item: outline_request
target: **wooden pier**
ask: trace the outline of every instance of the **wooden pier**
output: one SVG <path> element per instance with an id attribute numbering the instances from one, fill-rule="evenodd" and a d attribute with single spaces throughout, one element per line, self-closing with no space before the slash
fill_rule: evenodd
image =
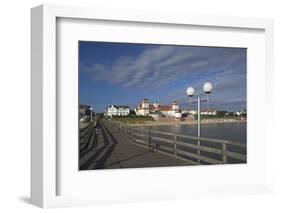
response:
<path id="1" fill-rule="evenodd" d="M 154 131 L 139 127 L 133 127 L 109 120 L 101 119 L 80 130 L 80 149 L 79 164 L 80 170 L 102 169 L 119 168 L 130 168 L 172 166 L 207 164 L 246 163 L 246 144 L 231 141 L 191 136 L 165 132 Z M 200 140 L 200 146 L 198 146 L 198 140 Z"/>
<path id="2" fill-rule="evenodd" d="M 119 128 L 111 123 L 111 121 L 104 120 L 100 120 L 96 127 L 92 124 L 80 131 L 80 149 L 79 164 L 80 170 L 104 169 L 123 168 L 133 168 L 163 166 L 174 166 L 191 165 L 191 163 L 187 160 L 175 158 L 152 149 L 136 143 L 122 133 Z"/>

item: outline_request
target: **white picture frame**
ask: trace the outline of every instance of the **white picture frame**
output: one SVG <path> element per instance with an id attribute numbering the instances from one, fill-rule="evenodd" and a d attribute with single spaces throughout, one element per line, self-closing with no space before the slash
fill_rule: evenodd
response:
<path id="1" fill-rule="evenodd" d="M 128 191 L 124 191 L 122 197 L 115 193 L 107 198 L 88 195 L 58 195 L 58 189 L 60 168 L 57 161 L 59 157 L 57 142 L 57 94 L 58 81 L 57 80 L 57 22 L 58 18 L 71 19 L 103 20 L 123 22 L 150 23 L 171 26 L 197 26 L 211 28 L 223 28 L 230 31 L 236 29 L 249 29 L 260 30 L 264 32 L 265 52 L 265 64 L 264 73 L 267 77 L 264 79 L 265 86 L 266 106 L 269 110 L 273 108 L 273 98 L 270 92 L 273 87 L 273 21 L 269 19 L 226 17 L 165 13 L 161 14 L 144 11 L 127 11 L 107 9 L 76 7 L 68 6 L 43 5 L 31 9 L 31 22 L 32 26 L 31 35 L 32 47 L 31 45 L 32 63 L 32 109 L 31 128 L 32 132 L 31 155 L 31 197 L 32 203 L 43 208 L 64 206 L 89 205 L 100 203 L 107 203 L 149 200 L 159 200 L 183 198 L 203 196 L 218 195 L 248 194 L 270 192 L 271 182 L 270 161 L 269 152 L 260 156 L 265 163 L 260 172 L 264 173 L 264 177 L 254 184 L 244 183 L 223 184 L 209 187 L 201 186 L 199 182 L 192 183 L 195 186 L 187 191 L 185 187 L 181 189 L 173 185 L 169 185 L 168 189 L 162 190 L 153 189 L 150 197 L 143 194 L 137 194 L 137 189 L 134 196 Z M 270 139 L 270 132 L 271 118 L 263 118 L 263 121 L 266 125 L 266 131 L 263 133 L 266 140 L 261 143 L 268 148 Z M 176 173 L 180 171 L 172 169 L 170 172 Z M 258 87 L 258 85 L 252 85 L 252 87 Z M 181 168 L 182 171 L 189 168 Z M 145 172 L 143 169 L 139 174 Z M 107 175 L 111 172 L 107 170 Z M 206 170 L 212 170 L 211 167 Z"/>

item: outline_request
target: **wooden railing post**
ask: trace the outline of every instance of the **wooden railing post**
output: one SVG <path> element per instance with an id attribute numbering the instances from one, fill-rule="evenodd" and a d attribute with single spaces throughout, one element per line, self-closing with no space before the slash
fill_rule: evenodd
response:
<path id="1" fill-rule="evenodd" d="M 227 157 L 226 153 L 227 149 L 227 145 L 223 143 L 222 146 L 222 161 L 225 165 L 227 162 Z"/>
<path id="2" fill-rule="evenodd" d="M 175 133 L 174 138 L 174 153 L 177 157 L 178 152 L 177 154 L 177 136 Z"/>
<path id="3" fill-rule="evenodd" d="M 150 144 L 149 137 L 149 131 L 146 131 L 146 144 L 148 148 Z"/>

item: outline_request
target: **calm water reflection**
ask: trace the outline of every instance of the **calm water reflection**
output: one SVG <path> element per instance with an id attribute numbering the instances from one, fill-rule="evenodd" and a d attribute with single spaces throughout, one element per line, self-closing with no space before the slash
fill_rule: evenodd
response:
<path id="1" fill-rule="evenodd" d="M 202 124 L 201 127 L 201 136 L 203 137 L 207 137 L 219 139 L 233 140 L 234 141 L 246 143 L 247 133 L 247 127 L 246 123 L 221 123 L 219 124 Z M 197 125 L 167 125 L 163 126 L 158 126 L 144 127 L 152 130 L 156 130 L 160 131 L 177 133 L 181 134 L 185 134 L 195 136 L 197 136 Z"/>

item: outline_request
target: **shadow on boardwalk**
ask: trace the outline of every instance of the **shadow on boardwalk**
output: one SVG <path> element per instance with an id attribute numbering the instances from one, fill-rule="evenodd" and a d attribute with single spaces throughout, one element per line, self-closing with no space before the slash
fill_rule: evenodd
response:
<path id="1" fill-rule="evenodd" d="M 100 120 L 96 128 L 92 128 L 91 132 L 92 131 L 88 141 L 84 144 L 80 146 L 79 166 L 81 170 L 103 169 L 118 168 L 137 168 L 144 167 L 167 166 L 171 166 L 190 165 L 190 164 L 182 160 L 157 152 L 154 152 L 149 149 L 140 146 L 135 144 L 132 140 L 125 136 L 120 133 L 117 128 L 111 125 L 110 121 L 104 120 Z"/>

